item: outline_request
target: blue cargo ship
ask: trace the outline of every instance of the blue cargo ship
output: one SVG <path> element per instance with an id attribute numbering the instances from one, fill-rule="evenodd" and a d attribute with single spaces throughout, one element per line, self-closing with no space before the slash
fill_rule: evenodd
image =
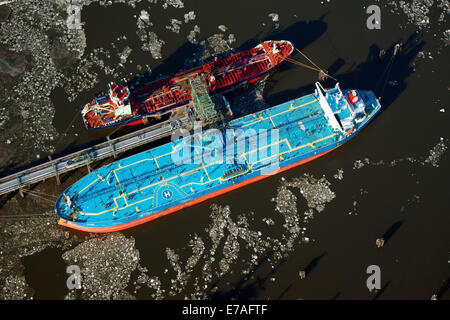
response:
<path id="1" fill-rule="evenodd" d="M 326 90 L 317 82 L 313 93 L 231 121 L 225 127 L 199 132 L 166 144 L 114 162 L 90 173 L 68 188 L 61 194 L 55 205 L 55 212 L 60 217 L 59 224 L 71 228 L 89 232 L 113 232 L 136 226 L 243 186 L 310 161 L 331 151 L 351 139 L 374 118 L 382 107 L 373 92 L 366 90 L 342 90 L 337 83 L 334 88 Z"/>

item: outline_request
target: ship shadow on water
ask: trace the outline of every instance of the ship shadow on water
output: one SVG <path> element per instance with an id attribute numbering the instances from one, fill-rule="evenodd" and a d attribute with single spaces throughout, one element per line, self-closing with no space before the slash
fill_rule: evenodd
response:
<path id="1" fill-rule="evenodd" d="M 269 40 L 287 40 L 292 42 L 296 48 L 303 49 L 315 41 L 327 31 L 327 24 L 321 20 L 315 20 L 313 21 L 303 21 L 297 22 L 289 26 L 282 30 L 277 30 L 268 35 L 264 35 L 261 31 L 252 38 L 247 40 L 238 47 L 228 51 L 202 59 L 207 50 L 205 46 L 202 42 L 194 43 L 187 41 L 183 44 L 172 54 L 151 70 L 151 73 L 146 72 L 136 76 L 125 83 L 128 84 L 135 84 L 137 80 L 142 79 L 149 82 L 152 82 L 161 78 L 165 78 L 178 73 L 212 61 L 216 57 L 222 58 L 253 48 L 261 42 Z M 283 68 L 283 64 L 276 69 Z"/>
<path id="2" fill-rule="evenodd" d="M 389 242 L 389 241 L 392 237 L 400 228 L 404 222 L 404 220 L 403 220 L 395 222 L 385 233 L 384 233 L 382 238 L 384 239 L 385 244 Z"/>
<path id="3" fill-rule="evenodd" d="M 387 289 L 392 282 L 392 280 L 390 280 L 386 282 L 380 290 L 375 290 L 374 292 L 374 296 L 372 300 L 378 300 L 380 297 Z"/>
<path id="4" fill-rule="evenodd" d="M 327 24 L 321 18 L 317 20 L 307 21 L 299 21 L 283 29 L 277 29 L 266 35 L 261 32 L 245 42 L 233 51 L 239 52 L 250 49 L 261 42 L 271 40 L 286 40 L 292 42 L 297 49 L 303 49 L 310 45 L 320 38 L 327 30 Z M 284 67 L 283 66 L 277 67 L 277 70 Z"/>
<path id="5" fill-rule="evenodd" d="M 264 268 L 266 263 L 270 258 L 272 254 L 267 254 L 259 259 L 256 265 L 251 270 L 248 275 L 243 277 L 234 284 L 232 289 L 228 291 L 218 291 L 208 296 L 206 300 L 244 300 L 253 299 L 257 295 L 258 291 L 262 291 L 266 290 L 266 285 L 270 279 L 276 275 L 280 267 L 288 260 L 283 259 L 269 272 L 264 276 L 257 275 L 252 278 L 259 270 Z M 225 277 L 225 276 L 216 280 L 217 281 L 210 286 L 213 287 L 218 286 Z"/>
<path id="6" fill-rule="evenodd" d="M 336 59 L 331 65 L 325 68 L 329 74 L 338 79 L 342 89 L 348 89 L 352 88 L 373 90 L 378 97 L 383 94 L 381 101 L 382 111 L 391 105 L 407 88 L 407 80 L 413 73 L 414 69 L 411 64 L 418 54 L 423 49 L 425 42 L 422 38 L 421 34 L 414 32 L 405 42 L 401 39 L 397 42 L 392 44 L 389 48 L 384 49 L 386 53 L 383 59 L 380 59 L 380 50 L 383 49 L 374 44 L 369 48 L 369 52 L 365 61 L 352 68 L 352 70 L 348 72 L 340 74 L 339 71 L 347 62 L 340 58 Z M 311 84 L 265 97 L 265 99 L 271 106 L 279 104 L 313 92 L 315 87 L 313 82 L 317 81 L 317 77 Z M 402 47 L 401 51 L 394 59 L 390 73 L 386 75 L 385 71 L 388 69 L 390 60 L 393 54 L 395 45 L 402 42 Z M 329 78 L 321 83 L 325 87 L 332 87 L 336 84 L 334 80 Z M 397 82 L 392 84 L 386 83 L 393 79 Z"/>
<path id="7" fill-rule="evenodd" d="M 208 296 L 207 300 L 242 300 L 255 299 L 259 292 L 267 290 L 268 284 L 272 282 L 276 281 L 275 275 L 277 275 L 281 267 L 288 262 L 288 258 L 283 258 L 268 272 L 263 276 L 260 274 L 264 273 L 263 269 L 266 269 L 266 264 L 274 253 L 269 253 L 259 259 L 257 263 L 246 276 L 243 277 L 234 284 L 233 283 L 233 288 L 227 291 L 218 291 Z M 322 254 L 313 258 L 307 265 L 304 270 L 308 277 L 327 253 L 323 252 Z M 284 298 L 287 292 L 289 292 L 294 285 L 296 281 L 303 281 L 296 277 L 296 280 L 281 291 L 276 300 L 280 300 Z M 224 276 L 216 280 L 217 281 L 210 286 L 215 287 L 220 285 L 220 283 L 224 281 L 225 277 Z"/>

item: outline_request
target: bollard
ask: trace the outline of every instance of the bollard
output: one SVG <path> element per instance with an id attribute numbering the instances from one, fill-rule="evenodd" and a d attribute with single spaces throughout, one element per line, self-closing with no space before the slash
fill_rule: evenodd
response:
<path id="1" fill-rule="evenodd" d="M 379 238 L 377 239 L 376 240 L 376 244 L 378 248 L 380 248 L 384 246 L 384 242 L 385 242 L 383 238 Z"/>
<path id="2" fill-rule="evenodd" d="M 328 78 L 327 71 L 325 70 L 326 71 L 321 70 L 318 75 L 318 80 L 320 81 L 324 81 Z"/>
<path id="3" fill-rule="evenodd" d="M 22 198 L 24 197 L 22 186 L 21 180 L 19 176 L 17 179 L 18 183 L 19 191 L 19 193 Z"/>
<path id="4" fill-rule="evenodd" d="M 90 174 L 92 170 L 91 166 L 90 165 L 90 157 L 88 154 L 88 159 L 86 167 L 87 167 L 88 174 Z"/>
<path id="5" fill-rule="evenodd" d="M 110 139 L 109 135 L 107 136 L 106 137 L 111 147 L 113 154 L 114 159 L 116 159 L 116 154 L 114 146 Z"/>
<path id="6" fill-rule="evenodd" d="M 300 271 L 299 274 L 300 279 L 302 279 L 302 280 L 306 278 L 306 272 L 304 271 Z"/>
<path id="7" fill-rule="evenodd" d="M 60 179 L 58 172 L 57 166 L 55 163 L 53 166 L 55 170 L 55 173 L 57 185 L 60 185 L 61 184 Z M 48 156 L 49 161 L 51 162 L 52 160 L 51 156 Z"/>
<path id="8" fill-rule="evenodd" d="M 401 53 L 402 48 L 402 44 L 400 43 L 399 43 L 395 45 L 394 50 L 394 56 L 395 56 L 399 53 Z"/>
<path id="9" fill-rule="evenodd" d="M 377 58 L 379 58 L 379 62 L 382 63 L 384 59 L 386 52 L 384 49 L 381 49 L 379 53 L 379 57 Z"/>

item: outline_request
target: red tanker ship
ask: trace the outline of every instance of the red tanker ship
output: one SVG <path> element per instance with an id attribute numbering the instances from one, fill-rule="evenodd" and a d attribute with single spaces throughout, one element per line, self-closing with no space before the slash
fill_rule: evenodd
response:
<path id="1" fill-rule="evenodd" d="M 292 52 L 294 48 L 291 42 L 283 40 L 279 41 L 265 41 L 253 48 L 221 59 L 216 58 L 214 61 L 170 77 L 149 83 L 129 85 L 117 85 L 111 81 L 108 87 L 108 92 L 97 94 L 94 100 L 84 106 L 81 112 L 86 129 L 96 129 L 143 123 L 143 118 L 159 116 L 172 111 L 176 108 L 186 104 L 192 99 L 190 81 L 196 77 L 200 77 L 208 92 L 218 92 L 227 90 L 245 83 L 253 83 L 263 78 L 267 73 L 285 60 Z"/>

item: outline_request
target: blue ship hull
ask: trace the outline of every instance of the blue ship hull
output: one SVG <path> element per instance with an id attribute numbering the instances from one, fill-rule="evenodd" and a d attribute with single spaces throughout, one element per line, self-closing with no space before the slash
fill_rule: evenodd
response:
<path id="1" fill-rule="evenodd" d="M 353 105 L 349 100 L 350 91 L 337 87 L 324 92 L 319 85 L 314 93 L 229 122 L 225 128 L 196 133 L 184 138 L 115 162 L 92 172 L 65 190 L 55 203 L 55 212 L 60 218 L 59 224 L 72 228 L 90 232 L 110 232 L 127 229 L 235 189 L 314 159 L 340 146 L 353 137 L 372 120 L 382 107 L 372 91 L 356 90 L 359 101 Z"/>

